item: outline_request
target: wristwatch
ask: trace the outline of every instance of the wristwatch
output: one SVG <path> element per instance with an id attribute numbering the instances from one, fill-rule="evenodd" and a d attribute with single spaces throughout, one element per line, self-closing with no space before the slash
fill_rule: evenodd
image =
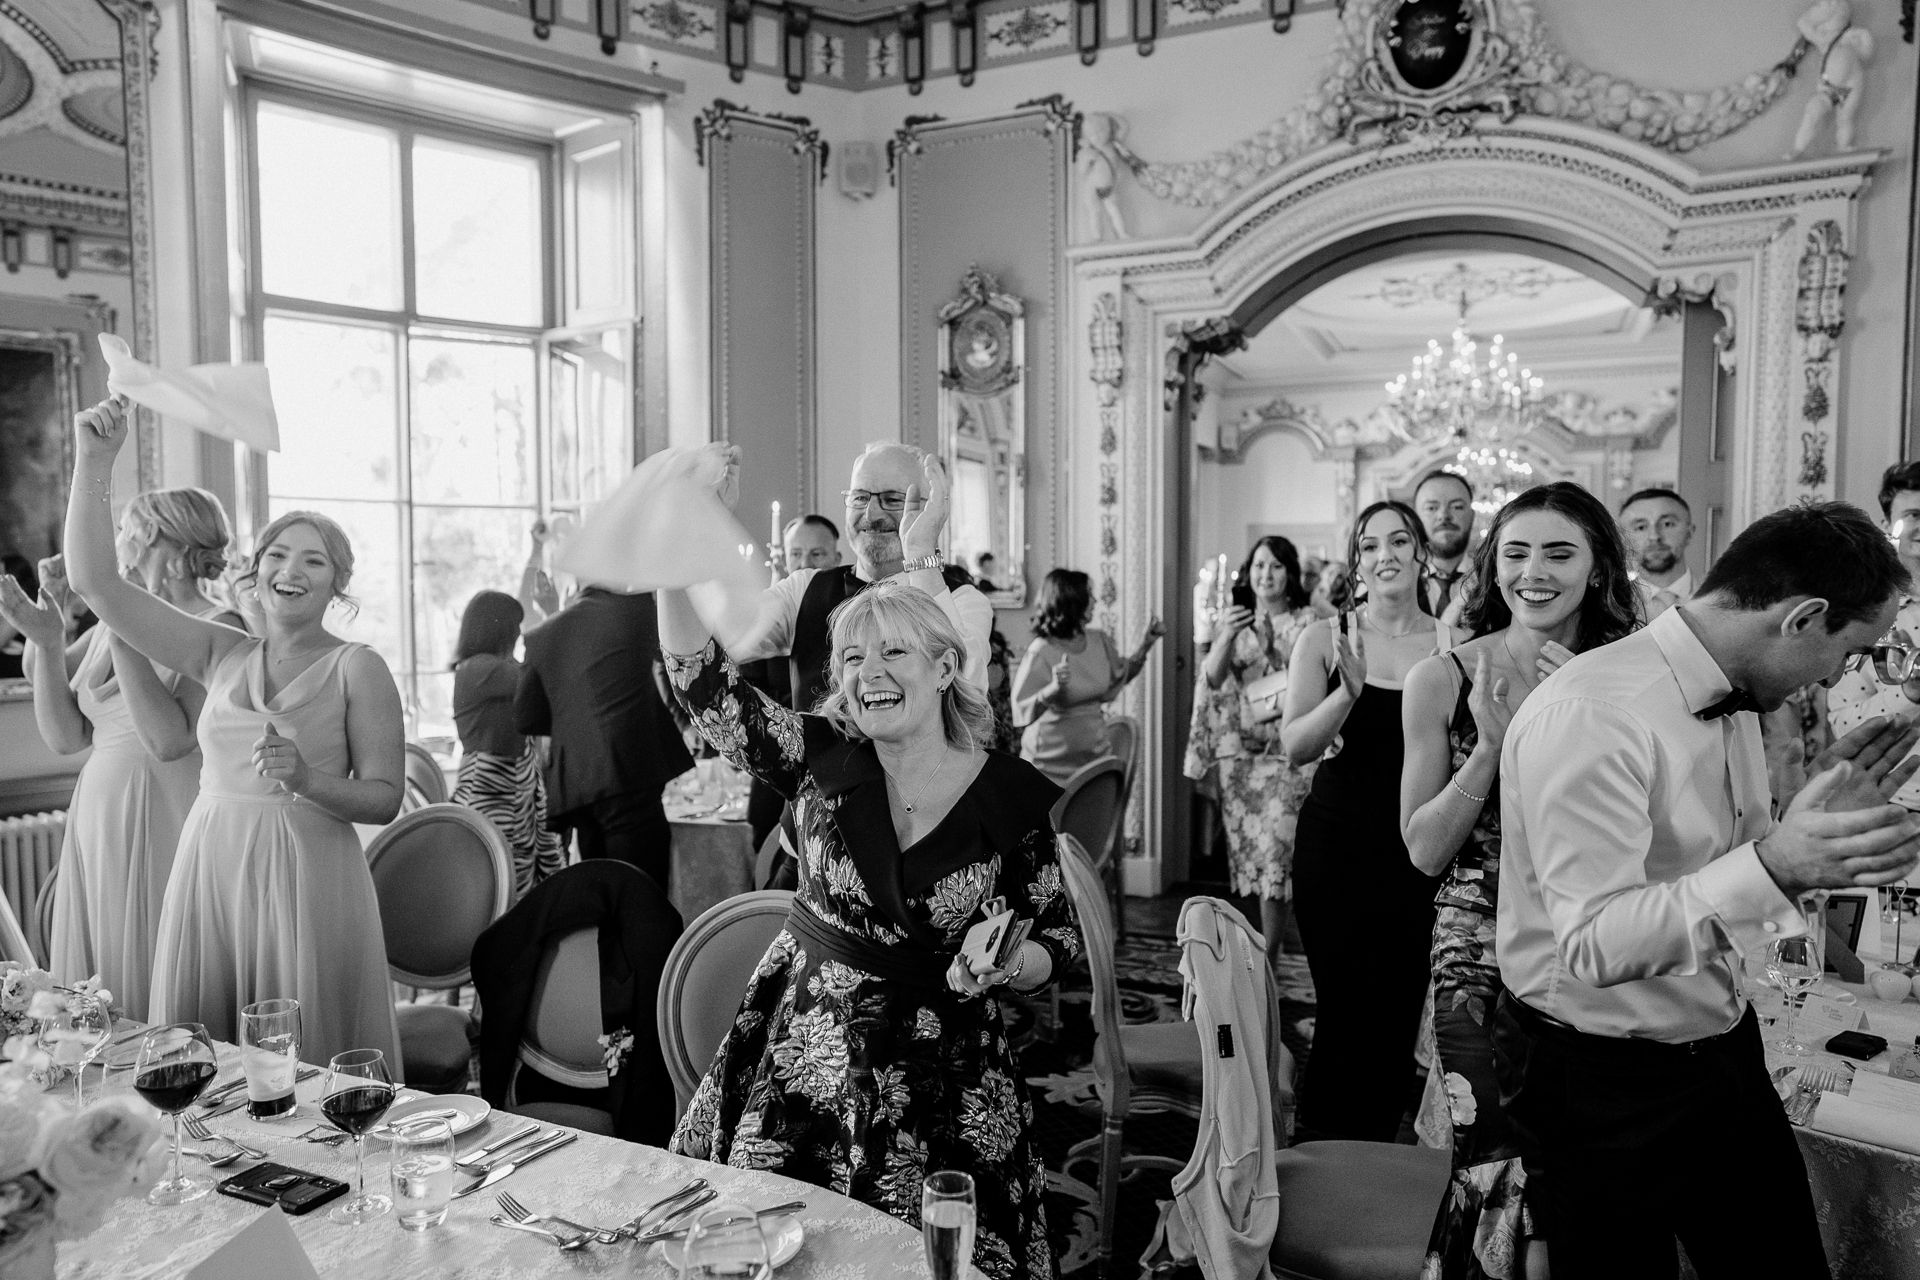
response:
<path id="1" fill-rule="evenodd" d="M 907 573 L 930 569 L 937 570 L 942 567 L 943 562 L 939 554 L 935 553 L 912 560 L 904 561 L 902 567 L 902 572 Z"/>

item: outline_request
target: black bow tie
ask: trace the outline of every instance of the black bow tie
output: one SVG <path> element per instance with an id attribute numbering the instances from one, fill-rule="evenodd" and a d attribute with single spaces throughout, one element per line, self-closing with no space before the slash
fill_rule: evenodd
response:
<path id="1" fill-rule="evenodd" d="M 1463 571 L 1457 571 L 1450 573 L 1445 573 L 1438 571 L 1430 570 L 1424 575 L 1428 578 L 1443 585 L 1450 585 L 1461 577 Z"/>
<path id="2" fill-rule="evenodd" d="M 1761 713 L 1763 709 L 1746 690 L 1735 688 L 1725 697 L 1698 713 L 1698 718 L 1704 721 L 1710 721 L 1742 711 L 1750 711 Z"/>

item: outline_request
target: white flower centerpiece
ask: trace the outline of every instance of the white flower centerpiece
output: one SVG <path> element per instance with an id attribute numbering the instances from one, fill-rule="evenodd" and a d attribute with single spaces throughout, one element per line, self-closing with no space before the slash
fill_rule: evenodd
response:
<path id="1" fill-rule="evenodd" d="M 61 1028 L 76 990 L 57 988 L 46 973 L 10 962 L 0 968 L 0 1030 L 6 1031 L 5 1063 L 0 1064 L 0 1280 L 52 1280 L 57 1241 L 83 1238 L 100 1226 L 112 1204 L 125 1196 L 143 1194 L 164 1172 L 168 1149 L 159 1115 L 132 1095 L 107 1098 L 77 1110 L 46 1086 L 70 1075 L 86 1058 L 85 1046 L 68 1040 Z M 87 998 L 107 999 L 95 983 L 83 984 Z"/>

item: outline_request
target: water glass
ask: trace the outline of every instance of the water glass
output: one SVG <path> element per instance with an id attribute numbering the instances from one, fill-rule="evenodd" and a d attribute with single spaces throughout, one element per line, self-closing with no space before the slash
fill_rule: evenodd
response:
<path id="1" fill-rule="evenodd" d="M 441 1224 L 446 1217 L 453 1188 L 455 1140 L 448 1120 L 435 1118 L 395 1124 L 390 1141 L 392 1198 L 402 1229 L 420 1232 Z"/>
<path id="2" fill-rule="evenodd" d="M 291 999 L 274 999 L 251 1003 L 241 1010 L 241 1048 L 248 1100 L 248 1115 L 257 1120 L 287 1120 L 295 1112 L 295 1084 L 300 1053 L 301 1025 L 299 1001 Z"/>
<path id="3" fill-rule="evenodd" d="M 103 1098 L 133 1092 L 143 1038 L 134 1038 L 110 1047 L 100 1059 L 102 1074 L 97 1097 Z"/>
<path id="4" fill-rule="evenodd" d="M 976 1226 L 976 1202 L 974 1181 L 970 1175 L 957 1171 L 941 1171 L 928 1176 L 923 1185 L 922 1220 L 923 1243 L 932 1280 L 963 1280 L 971 1260 Z"/>
<path id="5" fill-rule="evenodd" d="M 737 1204 L 717 1204 L 700 1213 L 690 1226 L 682 1258 L 680 1280 L 719 1280 L 723 1277 L 741 1280 L 762 1280 L 771 1274 L 768 1248 L 757 1217 L 751 1209 Z"/>

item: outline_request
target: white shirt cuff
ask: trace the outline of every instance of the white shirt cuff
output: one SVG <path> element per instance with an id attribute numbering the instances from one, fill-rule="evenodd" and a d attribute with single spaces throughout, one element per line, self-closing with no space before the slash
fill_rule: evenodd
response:
<path id="1" fill-rule="evenodd" d="M 1734 946 L 1743 956 L 1762 952 L 1771 942 L 1808 933 L 1807 925 L 1798 905 L 1781 891 L 1758 858 L 1756 842 L 1746 842 L 1695 873 L 1696 885 Z"/>

